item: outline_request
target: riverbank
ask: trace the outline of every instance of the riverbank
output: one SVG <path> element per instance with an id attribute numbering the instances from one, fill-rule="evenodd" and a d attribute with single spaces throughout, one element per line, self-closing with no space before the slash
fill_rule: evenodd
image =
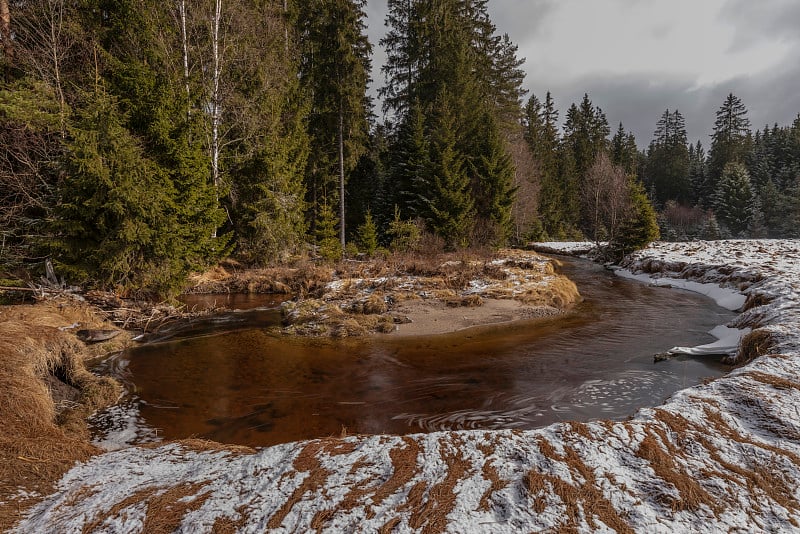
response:
<path id="1" fill-rule="evenodd" d="M 106 329 L 114 327 L 100 320 L 90 307 L 68 298 L 34 305 L 0 306 L 0 531 L 5 531 L 20 519 L 23 510 L 29 505 L 54 490 L 54 483 L 77 462 L 87 460 L 103 451 L 91 445 L 86 419 L 91 413 L 117 402 L 122 388 L 111 379 L 98 377 L 85 370 L 84 362 L 112 350 L 119 350 L 129 342 L 131 336 L 124 333 L 102 346 L 87 346 L 75 335 L 87 329 Z"/>
<path id="2" fill-rule="evenodd" d="M 743 341 L 742 365 L 723 378 L 679 392 L 659 408 L 642 410 L 630 420 L 621 422 L 563 423 L 532 431 L 460 431 L 407 436 L 358 436 L 293 443 L 257 450 L 201 450 L 181 444 L 131 448 L 98 456 L 71 470 L 60 480 L 57 491 L 31 510 L 19 532 L 102 529 L 107 532 L 140 532 L 183 528 L 198 531 L 256 529 L 355 531 L 461 531 L 506 532 L 511 530 L 612 529 L 622 532 L 727 531 L 785 531 L 800 528 L 800 390 L 800 241 L 731 241 L 708 243 L 658 244 L 629 258 L 625 265 L 631 271 L 729 286 L 746 296 L 746 303 L 734 326 L 750 326 L 754 332 Z"/>
<path id="3" fill-rule="evenodd" d="M 553 316 L 569 310 L 582 298 L 573 282 L 556 272 L 555 261 L 532 252 L 517 250 L 501 250 L 489 257 L 461 254 L 441 254 L 429 256 L 395 255 L 386 260 L 350 261 L 331 267 L 309 265 L 297 268 L 242 270 L 231 264 L 192 277 L 188 294 L 203 294 L 285 292 L 288 300 L 281 306 L 283 325 L 276 333 L 314 337 L 357 337 L 373 334 L 391 334 L 397 336 L 413 336 L 452 333 L 466 328 L 513 322 L 519 320 Z"/>

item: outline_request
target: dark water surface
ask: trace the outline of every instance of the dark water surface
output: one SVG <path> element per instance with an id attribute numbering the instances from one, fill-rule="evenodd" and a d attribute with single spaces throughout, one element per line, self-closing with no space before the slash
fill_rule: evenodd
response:
<path id="1" fill-rule="evenodd" d="M 129 402 L 138 403 L 141 417 L 167 439 L 200 437 L 223 442 L 259 446 L 324 436 L 360 433 L 402 433 L 465 428 L 535 428 L 561 420 L 619 419 L 631 415 L 640 407 L 658 405 L 676 391 L 725 372 L 712 358 L 682 358 L 653 364 L 653 355 L 677 345 L 690 346 L 714 341 L 707 331 L 735 316 L 704 297 L 679 290 L 652 287 L 618 277 L 589 262 L 569 259 L 561 271 L 575 281 L 585 300 L 574 313 L 564 317 L 468 331 L 446 336 L 393 339 L 391 335 L 368 340 L 325 341 L 277 338 L 251 326 L 278 320 L 277 312 L 258 312 L 230 322 L 216 322 L 210 330 L 238 328 L 230 332 L 139 346 L 107 362 L 106 369 L 127 383 L 132 392 Z"/>

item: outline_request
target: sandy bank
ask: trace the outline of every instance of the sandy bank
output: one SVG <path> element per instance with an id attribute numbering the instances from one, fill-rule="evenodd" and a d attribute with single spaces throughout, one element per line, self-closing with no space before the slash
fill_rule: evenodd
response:
<path id="1" fill-rule="evenodd" d="M 513 299 L 483 299 L 480 307 L 451 307 L 442 302 L 413 301 L 405 302 L 395 308 L 396 312 L 409 319 L 410 323 L 398 324 L 392 335 L 396 337 L 407 337 L 446 334 L 470 328 L 507 324 L 522 320 L 550 317 L 563 313 L 564 310 L 550 306 L 531 306 Z"/>

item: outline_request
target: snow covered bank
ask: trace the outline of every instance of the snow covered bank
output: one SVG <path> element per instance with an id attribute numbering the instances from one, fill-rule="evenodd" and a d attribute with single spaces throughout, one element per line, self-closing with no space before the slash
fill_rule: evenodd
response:
<path id="1" fill-rule="evenodd" d="M 59 491 L 34 508 L 19 526 L 18 532 L 138 532 L 182 530 L 188 532 L 338 531 L 351 532 L 500 532 L 558 530 L 638 532 L 751 531 L 800 531 L 800 348 L 800 241 L 728 241 L 707 243 L 658 244 L 631 257 L 624 266 L 632 272 L 733 288 L 745 297 L 744 310 L 733 326 L 754 329 L 743 341 L 752 362 L 711 383 L 681 391 L 659 408 L 641 410 L 632 420 L 621 422 L 564 423 L 533 431 L 463 431 L 399 437 L 379 436 L 316 440 L 256 450 L 206 448 L 195 443 L 130 448 L 99 456 L 74 468 L 60 482 Z"/>

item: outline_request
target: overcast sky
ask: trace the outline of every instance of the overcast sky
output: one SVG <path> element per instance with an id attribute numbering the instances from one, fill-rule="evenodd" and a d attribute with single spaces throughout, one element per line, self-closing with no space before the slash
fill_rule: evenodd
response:
<path id="1" fill-rule="evenodd" d="M 507 33 L 519 47 L 519 56 L 525 59 L 525 88 L 541 97 L 550 89 L 564 119 L 564 110 L 588 92 L 593 102 L 604 110 L 614 131 L 620 121 L 635 134 L 640 147 L 649 143 L 657 120 L 665 109 L 679 109 L 686 119 L 690 142 L 700 139 L 708 149 L 715 113 L 729 92 L 739 96 L 747 107 L 753 126 L 760 129 L 766 123 L 790 124 L 800 111 L 800 0 L 489 0 L 489 10 L 499 33 Z M 385 32 L 386 0 L 368 0 L 369 36 L 376 50 L 373 60 L 373 91 L 385 83 L 380 68 L 385 56 L 377 44 Z"/>

